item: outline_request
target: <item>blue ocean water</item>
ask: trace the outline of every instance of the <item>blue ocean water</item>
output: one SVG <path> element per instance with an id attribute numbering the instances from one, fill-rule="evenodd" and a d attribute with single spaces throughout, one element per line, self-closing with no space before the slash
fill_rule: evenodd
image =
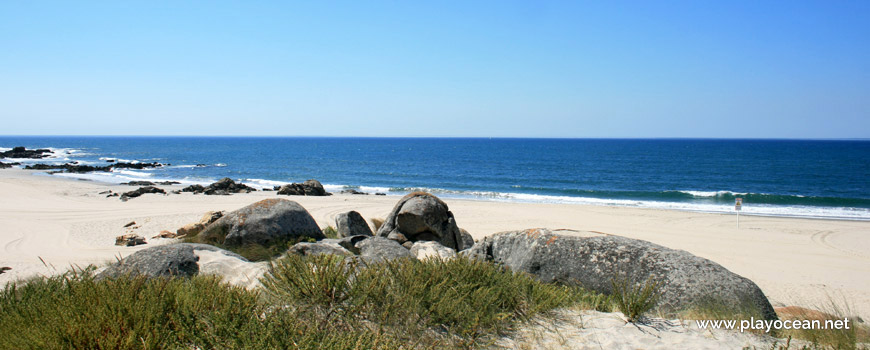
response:
<path id="1" fill-rule="evenodd" d="M 67 174 L 57 175 L 111 182 L 124 182 L 132 180 L 176 180 L 185 183 L 208 183 L 227 176 L 258 188 L 318 178 L 330 192 L 350 188 L 370 192 L 400 194 L 420 189 L 430 191 L 440 196 L 488 200 L 616 205 L 714 212 L 733 212 L 735 196 L 744 199 L 744 213 L 751 214 L 870 220 L 870 141 L 768 140 L 614 139 L 303 138 L 165 137 L 19 137 L 1 136 L 0 147 L 53 148 L 57 158 L 26 162 L 59 163 L 77 161 L 83 164 L 105 165 L 107 158 L 132 161 L 168 163 L 172 165 L 152 170 L 119 170 L 113 173 Z"/>

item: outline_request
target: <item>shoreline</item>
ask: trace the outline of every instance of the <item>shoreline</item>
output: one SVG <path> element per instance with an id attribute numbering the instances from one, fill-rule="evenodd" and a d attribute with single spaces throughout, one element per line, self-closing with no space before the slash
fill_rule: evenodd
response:
<path id="1" fill-rule="evenodd" d="M 468 191 L 421 187 L 414 187 L 397 189 L 380 186 L 331 184 L 327 183 L 323 186 L 332 194 L 348 189 L 359 190 L 370 195 L 381 192 L 394 196 L 400 196 L 417 191 L 430 192 L 444 199 L 507 203 L 549 204 L 588 206 L 619 207 L 643 209 L 682 211 L 682 212 L 730 215 L 736 215 L 732 204 L 709 204 L 680 201 L 643 200 L 573 196 L 561 196 L 524 193 L 481 191 Z M 839 211 L 858 208 L 827 206 L 781 205 L 751 203 L 743 206 L 745 210 L 741 211 L 741 216 L 772 217 L 820 220 L 855 221 L 863 221 L 870 222 L 870 217 L 854 216 L 816 215 L 812 211 Z M 65 178 L 69 180 L 88 181 L 107 186 L 119 185 L 122 181 L 116 182 L 105 181 L 109 179 L 114 179 L 130 181 L 176 181 L 186 186 L 196 184 L 207 186 L 219 179 L 160 178 L 151 178 L 149 173 L 143 173 L 138 176 L 129 175 L 131 171 L 123 170 L 117 174 L 113 172 L 105 173 L 73 173 L 61 172 L 59 177 L 42 170 L 30 170 L 19 168 L 19 170 L 34 171 L 36 175 L 41 176 Z M 242 178 L 233 180 L 260 190 L 267 188 L 271 189 L 275 184 L 288 184 L 288 181 Z M 792 214 L 787 211 L 796 209 L 805 210 L 808 213 Z M 539 197 L 544 199 L 535 200 L 518 198 L 522 196 Z M 733 196 L 745 194 L 719 190 Z M 682 191 L 674 190 L 669 192 L 689 193 L 694 191 Z M 95 176 L 105 177 L 105 179 L 95 178 Z"/>
<path id="2" fill-rule="evenodd" d="M 647 208 L 569 204 L 505 202 L 442 197 L 456 217 L 457 223 L 478 239 L 498 232 L 538 227 L 598 232 L 645 240 L 671 248 L 680 249 L 711 260 L 757 283 L 775 306 L 795 305 L 815 308 L 844 298 L 855 314 L 865 317 L 870 316 L 870 279 L 860 277 L 870 275 L 870 221 L 754 216 L 741 217 L 741 228 L 737 230 L 734 215 Z M 35 171 L 16 169 L 0 169 L 0 191 L 5 199 L 0 206 L 0 245 L 5 250 L 0 265 L 13 268 L 0 276 L 0 284 L 33 275 L 59 273 L 72 264 L 84 265 L 109 261 L 157 244 L 172 243 L 173 239 L 150 239 L 162 230 L 172 231 L 199 218 L 204 212 L 212 210 L 233 210 L 262 199 L 279 197 L 297 201 L 310 212 L 320 226 L 334 225 L 335 214 L 355 209 L 367 219 L 384 217 L 399 199 L 396 195 L 381 196 L 338 194 L 327 197 L 279 196 L 274 192 L 256 192 L 226 196 L 193 195 L 188 193 L 166 196 L 149 194 L 124 202 L 97 193 L 108 190 L 118 192 L 134 190 L 138 187 L 49 176 L 34 176 Z M 133 247 L 114 247 L 114 237 L 127 233 L 122 225 L 135 220 L 139 227 L 135 232 L 145 237 L 149 244 Z M 166 189 L 181 189 L 179 185 L 158 187 Z"/>

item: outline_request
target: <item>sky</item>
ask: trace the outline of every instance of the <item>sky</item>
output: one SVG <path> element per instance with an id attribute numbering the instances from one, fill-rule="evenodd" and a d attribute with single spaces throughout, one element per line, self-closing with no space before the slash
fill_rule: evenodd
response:
<path id="1" fill-rule="evenodd" d="M 646 138 L 665 137 L 734 138 L 870 138 L 870 1 L 499 1 L 474 1 L 1 1 L 0 11 L 0 135 L 185 135 L 288 136 Z"/>

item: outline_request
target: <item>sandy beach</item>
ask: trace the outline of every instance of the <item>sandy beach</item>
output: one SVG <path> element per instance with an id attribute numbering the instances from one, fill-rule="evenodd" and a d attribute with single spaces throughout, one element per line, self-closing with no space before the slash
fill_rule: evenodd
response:
<path id="1" fill-rule="evenodd" d="M 810 307 L 826 306 L 830 300 L 847 303 L 853 314 L 866 318 L 870 313 L 870 222 L 741 216 L 739 230 L 734 215 L 714 214 L 620 207 L 454 200 L 447 198 L 447 202 L 459 225 L 478 239 L 497 232 L 538 227 L 598 232 L 645 240 L 675 249 L 681 249 L 716 262 L 758 284 L 774 306 L 796 305 Z M 0 275 L 0 284 L 36 275 L 45 275 L 61 272 L 73 265 L 102 264 L 154 245 L 169 243 L 175 240 L 149 238 L 164 230 L 174 231 L 185 224 L 197 221 L 205 211 L 237 209 L 264 198 L 277 197 L 276 192 L 257 192 L 227 196 L 209 196 L 186 193 L 167 195 L 148 194 L 123 202 L 116 197 L 106 198 L 102 191 L 126 192 L 136 188 L 40 175 L 28 170 L 7 169 L 0 172 L 0 244 L 3 248 L 0 264 L 12 269 Z M 359 211 L 366 219 L 385 217 L 400 197 L 393 196 L 353 195 L 337 194 L 329 197 L 281 196 L 298 202 L 310 212 L 321 227 L 334 224 L 334 215 L 351 210 Z M 114 237 L 131 232 L 146 237 L 149 244 L 134 247 L 114 246 Z M 136 221 L 135 228 L 123 228 L 130 221 Z M 176 189 L 171 186 L 159 186 L 167 190 Z"/>

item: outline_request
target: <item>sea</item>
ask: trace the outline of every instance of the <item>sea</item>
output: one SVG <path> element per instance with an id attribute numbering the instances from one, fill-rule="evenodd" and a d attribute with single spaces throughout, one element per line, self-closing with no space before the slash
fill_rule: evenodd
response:
<path id="1" fill-rule="evenodd" d="M 156 181 L 178 181 L 184 184 L 208 184 L 226 176 L 259 189 L 317 178 L 330 193 L 350 189 L 365 192 L 399 195 L 415 191 L 427 191 L 441 197 L 491 201 L 553 203 L 651 208 L 733 214 L 737 197 L 742 199 L 741 214 L 853 220 L 870 220 L 870 140 L 608 139 L 415 138 L 267 137 L 74 137 L 0 136 L 0 149 L 7 150 L 17 146 L 52 149 L 52 158 L 37 160 L 5 159 L 1 162 L 44 163 L 74 163 L 90 165 L 107 165 L 109 160 L 124 162 L 158 162 L 170 165 L 146 170 L 119 169 L 111 172 L 48 175 L 114 183 L 137 180 Z"/>

